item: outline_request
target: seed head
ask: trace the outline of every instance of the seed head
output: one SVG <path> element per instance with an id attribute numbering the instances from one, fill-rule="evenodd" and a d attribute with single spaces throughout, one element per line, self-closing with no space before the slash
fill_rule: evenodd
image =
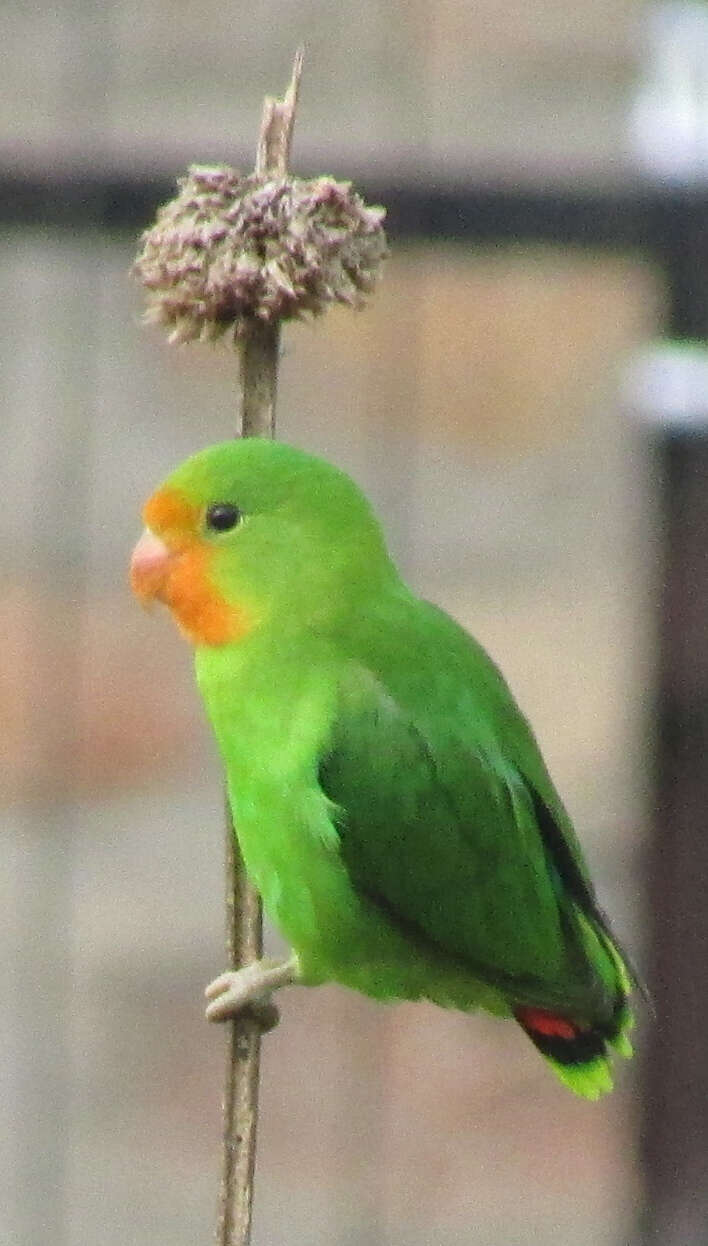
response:
<path id="1" fill-rule="evenodd" d="M 321 314 L 334 301 L 358 307 L 373 289 L 379 266 L 387 251 L 383 222 L 384 208 L 367 206 L 348 184 L 326 176 L 311 180 L 242 176 L 229 166 L 192 166 L 180 182 L 178 196 L 158 210 L 155 224 L 142 235 L 142 248 L 132 271 L 149 291 L 146 319 L 168 327 L 170 342 L 218 338 L 228 330 L 238 339 L 254 320 L 264 322 Z"/>

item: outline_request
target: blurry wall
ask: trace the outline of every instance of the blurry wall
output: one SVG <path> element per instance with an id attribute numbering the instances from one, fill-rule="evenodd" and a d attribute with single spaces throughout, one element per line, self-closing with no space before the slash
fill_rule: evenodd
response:
<path id="1" fill-rule="evenodd" d="M 145 617 L 128 595 L 124 573 L 144 496 L 171 466 L 206 442 L 232 435 L 235 361 L 226 349 L 172 348 L 140 326 L 140 295 L 127 278 L 135 239 L 76 229 L 12 230 L 0 238 L 0 270 L 6 310 L 0 342 L 4 641 L 0 683 L 3 858 L 0 938 L 8 1001 L 2 1080 L 0 1239 L 21 1246 L 138 1242 L 147 1246 L 185 1246 L 210 1234 L 216 1195 L 223 1036 L 202 1021 L 201 987 L 223 966 L 219 766 L 192 684 L 190 654 L 164 616 Z M 605 903 L 631 946 L 641 944 L 637 854 L 644 812 L 640 728 L 651 655 L 646 622 L 650 472 L 641 436 L 618 407 L 618 381 L 629 352 L 655 328 L 660 306 L 654 274 L 633 255 L 522 247 L 478 251 L 421 244 L 395 247 L 371 307 L 285 332 L 279 435 L 340 462 L 371 493 L 409 580 L 475 631 L 500 662 L 537 731 L 553 773 L 580 827 Z M 635 6 L 498 5 L 360 6 L 355 19 L 331 5 L 199 6 L 77 6 L 42 14 L 7 5 L 1 155 L 6 168 L 157 167 L 178 173 L 189 159 L 249 158 L 264 91 L 283 87 L 293 46 L 303 37 L 309 46 L 294 165 L 385 172 L 394 181 L 505 172 L 507 176 L 612 178 L 621 164 Z M 613 1098 L 591 1107 L 562 1092 L 514 1026 L 420 1007 L 381 1008 L 331 988 L 285 995 L 282 1026 L 266 1041 L 254 1243 L 570 1244 L 619 1246 L 629 1239 L 640 1199 L 630 1068 Z"/>
<path id="2" fill-rule="evenodd" d="M 59 163 L 177 168 L 200 155 L 204 161 L 252 152 L 264 89 L 279 89 L 299 41 L 308 46 L 297 140 L 300 161 L 398 176 L 468 178 L 470 169 L 536 178 L 538 174 L 608 179 L 620 172 L 625 150 L 627 98 L 636 70 L 637 29 L 643 6 L 636 0 L 596 0 L 590 5 L 560 0 L 494 0 L 391 3 L 363 0 L 352 9 L 322 0 L 269 0 L 257 5 L 206 0 L 194 7 L 175 0 L 121 0 L 105 7 L 78 0 L 53 8 L 5 0 L 0 65 L 3 88 L 3 122 L 0 155 L 5 161 L 44 167 Z"/>

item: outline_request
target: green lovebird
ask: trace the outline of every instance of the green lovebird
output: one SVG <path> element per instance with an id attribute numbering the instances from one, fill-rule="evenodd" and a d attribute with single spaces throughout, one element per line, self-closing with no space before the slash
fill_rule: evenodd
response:
<path id="1" fill-rule="evenodd" d="M 144 506 L 145 531 L 134 551 L 131 572 L 135 594 L 164 602 L 196 649 L 196 677 L 223 759 L 238 838 L 249 876 L 262 895 L 265 910 L 294 950 L 286 962 L 261 961 L 218 978 L 207 989 L 209 1018 L 220 1020 L 268 1000 L 277 986 L 335 981 L 380 1000 L 425 1000 L 464 1011 L 480 1008 L 516 1020 L 562 1082 L 579 1095 L 594 1099 L 612 1088 L 610 1048 L 630 1056 L 628 996 L 636 980 L 600 909 L 579 843 L 531 732 L 500 672 L 478 643 L 443 611 L 415 596 L 397 573 L 370 505 L 349 477 L 329 463 L 280 443 L 247 438 L 207 448 L 176 469 Z"/>

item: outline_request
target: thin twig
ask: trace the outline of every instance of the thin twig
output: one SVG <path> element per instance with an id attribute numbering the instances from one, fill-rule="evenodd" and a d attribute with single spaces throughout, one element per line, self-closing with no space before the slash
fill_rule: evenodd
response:
<path id="1" fill-rule="evenodd" d="M 282 102 L 270 96 L 265 99 L 257 152 L 255 172 L 259 177 L 272 173 L 277 176 L 285 176 L 288 165 L 304 55 L 304 49 L 301 45 L 296 51 L 290 83 Z"/>
<path id="2" fill-rule="evenodd" d="M 228 1023 L 230 1032 L 223 1114 L 223 1164 L 216 1240 L 219 1246 L 248 1246 L 251 1238 L 252 1193 L 255 1162 L 261 1032 L 258 1020 L 245 1016 Z M 238 343 L 240 354 L 240 388 L 239 419 L 241 436 L 274 437 L 280 326 L 255 321 Z M 226 833 L 227 923 L 227 950 L 231 968 L 238 968 L 260 957 L 262 950 L 262 915 L 260 899 L 247 879 L 227 801 Z M 256 158 L 256 174 L 286 175 L 304 50 L 296 52 L 291 81 L 283 101 L 266 97 Z"/>

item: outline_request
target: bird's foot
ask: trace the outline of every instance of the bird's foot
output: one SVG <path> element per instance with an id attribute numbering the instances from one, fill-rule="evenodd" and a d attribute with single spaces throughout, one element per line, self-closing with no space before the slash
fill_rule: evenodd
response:
<path id="1" fill-rule="evenodd" d="M 206 1020 L 222 1022 L 248 1013 L 253 1016 L 264 1031 L 273 1028 L 278 1022 L 278 1010 L 271 1000 L 272 993 L 281 987 L 297 982 L 298 970 L 297 959 L 294 955 L 284 962 L 261 959 L 237 970 L 224 972 L 206 987 L 205 995 L 211 1001 L 206 1008 Z"/>

